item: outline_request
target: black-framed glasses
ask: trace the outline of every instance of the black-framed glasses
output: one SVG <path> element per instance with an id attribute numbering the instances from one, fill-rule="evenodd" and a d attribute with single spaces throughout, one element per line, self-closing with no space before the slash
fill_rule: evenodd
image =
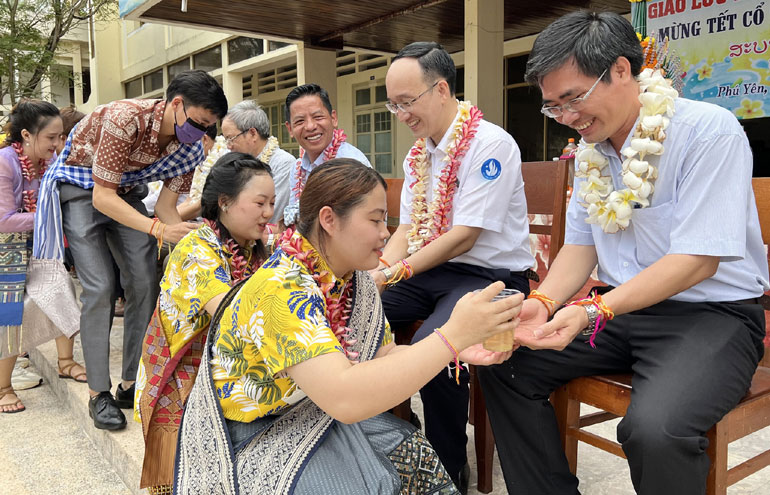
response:
<path id="1" fill-rule="evenodd" d="M 182 100 L 183 110 L 187 123 L 188 122 L 195 128 L 201 131 L 207 131 L 208 127 L 194 120 L 187 115 L 186 110 L 186 105 L 184 101 L 185 100 Z"/>
<path id="2" fill-rule="evenodd" d="M 391 102 L 385 103 L 385 107 L 392 113 L 396 115 L 399 111 L 408 113 L 413 104 L 417 102 L 421 97 L 432 90 L 440 81 L 435 81 L 433 85 L 424 91 L 414 98 L 409 101 L 402 103 L 393 103 Z"/>
<path id="3" fill-rule="evenodd" d="M 246 129 L 237 134 L 236 135 L 229 138 L 225 138 L 226 145 L 230 145 L 236 139 L 250 130 L 251 129 Z"/>
<path id="4" fill-rule="evenodd" d="M 565 110 L 566 111 L 574 113 L 579 111 L 581 106 L 590 95 L 606 73 L 608 69 L 605 69 L 588 91 L 581 97 L 574 98 L 562 105 L 554 106 L 543 106 L 541 109 L 541 113 L 551 118 L 558 118 L 562 116 Z"/>

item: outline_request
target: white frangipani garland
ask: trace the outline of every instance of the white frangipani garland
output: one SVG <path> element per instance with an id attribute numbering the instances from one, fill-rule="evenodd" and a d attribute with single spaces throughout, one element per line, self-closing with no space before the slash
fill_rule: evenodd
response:
<path id="1" fill-rule="evenodd" d="M 269 136 L 263 149 L 257 158 L 264 163 L 269 165 L 269 162 L 275 150 L 279 147 L 279 142 L 275 136 Z"/>
<path id="2" fill-rule="evenodd" d="M 643 208 L 649 206 L 654 189 L 653 181 L 657 178 L 657 169 L 649 160 L 662 155 L 664 148 L 662 143 L 666 136 L 665 131 L 674 113 L 674 101 L 679 96 L 677 92 L 659 70 L 645 69 L 638 77 L 640 88 L 639 100 L 641 104 L 640 117 L 629 146 L 622 150 L 622 154 L 625 158 L 622 165 L 622 182 L 628 187 L 619 191 L 614 189 L 611 174 L 604 175 L 603 171 L 609 164 L 609 160 L 591 144 L 581 140 L 579 149 L 575 156 L 578 164 L 576 176 L 584 179 L 577 194 L 581 205 L 587 208 L 588 216 L 585 222 L 600 225 L 604 232 L 615 233 L 628 227 L 630 223 L 633 210 L 632 202 L 639 204 Z"/>
<path id="3" fill-rule="evenodd" d="M 223 136 L 219 135 L 216 139 L 204 162 L 197 166 L 194 173 L 190 194 L 190 199 L 195 200 L 200 199 L 205 182 L 210 171 L 213 166 L 219 158 L 230 151 L 227 146 L 226 140 Z"/>

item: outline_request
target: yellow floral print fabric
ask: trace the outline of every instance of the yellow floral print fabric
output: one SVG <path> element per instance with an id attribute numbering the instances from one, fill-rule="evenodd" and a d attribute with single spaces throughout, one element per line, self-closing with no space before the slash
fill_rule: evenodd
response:
<path id="1" fill-rule="evenodd" d="M 215 387 L 224 415 L 227 419 L 248 422 L 274 413 L 301 400 L 305 395 L 283 371 L 287 368 L 317 356 L 334 352 L 342 352 L 342 347 L 330 328 L 326 315 L 326 304 L 322 291 L 307 268 L 279 249 L 244 285 L 228 307 L 224 311 L 217 330 L 210 363 Z M 345 281 L 334 277 L 331 271 L 309 242 L 303 238 L 303 250 L 312 250 L 321 283 L 333 283 L 332 294 L 340 294 Z M 390 330 L 387 326 L 382 346 L 392 341 Z"/>
<path id="2" fill-rule="evenodd" d="M 231 255 L 221 244 L 212 229 L 205 225 L 186 236 L 178 243 L 172 253 L 160 285 L 159 306 L 159 314 L 163 328 L 172 356 L 192 338 L 200 332 L 208 328 L 211 317 L 203 308 L 213 297 L 227 292 L 230 287 L 231 277 L 229 263 Z"/>

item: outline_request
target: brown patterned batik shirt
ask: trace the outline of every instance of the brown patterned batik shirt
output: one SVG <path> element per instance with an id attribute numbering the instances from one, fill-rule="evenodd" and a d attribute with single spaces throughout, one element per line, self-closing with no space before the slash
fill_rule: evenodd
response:
<path id="1" fill-rule="evenodd" d="M 157 140 L 166 104 L 165 100 L 126 99 L 99 106 L 79 123 L 73 136 L 71 150 L 65 164 L 92 168 L 93 181 L 102 186 L 117 190 L 123 173 L 144 169 L 159 159 L 176 151 L 181 144 L 174 138 L 165 149 L 161 150 Z M 195 170 L 183 175 L 165 180 L 164 184 L 173 192 L 188 194 Z"/>

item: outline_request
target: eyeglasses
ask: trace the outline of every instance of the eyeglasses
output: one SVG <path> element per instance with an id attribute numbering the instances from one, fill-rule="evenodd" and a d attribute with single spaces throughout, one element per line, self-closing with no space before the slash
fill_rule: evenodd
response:
<path id="1" fill-rule="evenodd" d="M 230 145 L 236 139 L 250 130 L 251 129 L 247 129 L 243 131 L 242 131 L 236 135 L 229 138 L 225 138 L 226 145 Z"/>
<path id="2" fill-rule="evenodd" d="M 183 110 L 187 123 L 188 122 L 195 128 L 201 131 L 206 131 L 208 127 L 207 126 L 196 121 L 189 117 L 186 112 L 186 105 L 184 101 L 185 100 L 182 100 Z"/>
<path id="3" fill-rule="evenodd" d="M 432 86 L 421 93 L 416 97 L 407 102 L 401 103 L 390 103 L 392 102 L 385 103 L 385 106 L 391 113 L 396 114 L 400 111 L 403 112 L 409 112 L 411 107 L 415 103 L 424 95 L 432 90 L 440 81 L 436 81 Z"/>
<path id="4" fill-rule="evenodd" d="M 584 96 L 575 98 L 562 105 L 556 106 L 543 106 L 541 109 L 541 113 L 551 118 L 558 118 L 562 116 L 565 110 L 566 111 L 574 113 L 579 111 L 582 105 L 592 92 L 601 80 L 607 71 L 606 68 L 587 92 L 586 92 Z"/>

